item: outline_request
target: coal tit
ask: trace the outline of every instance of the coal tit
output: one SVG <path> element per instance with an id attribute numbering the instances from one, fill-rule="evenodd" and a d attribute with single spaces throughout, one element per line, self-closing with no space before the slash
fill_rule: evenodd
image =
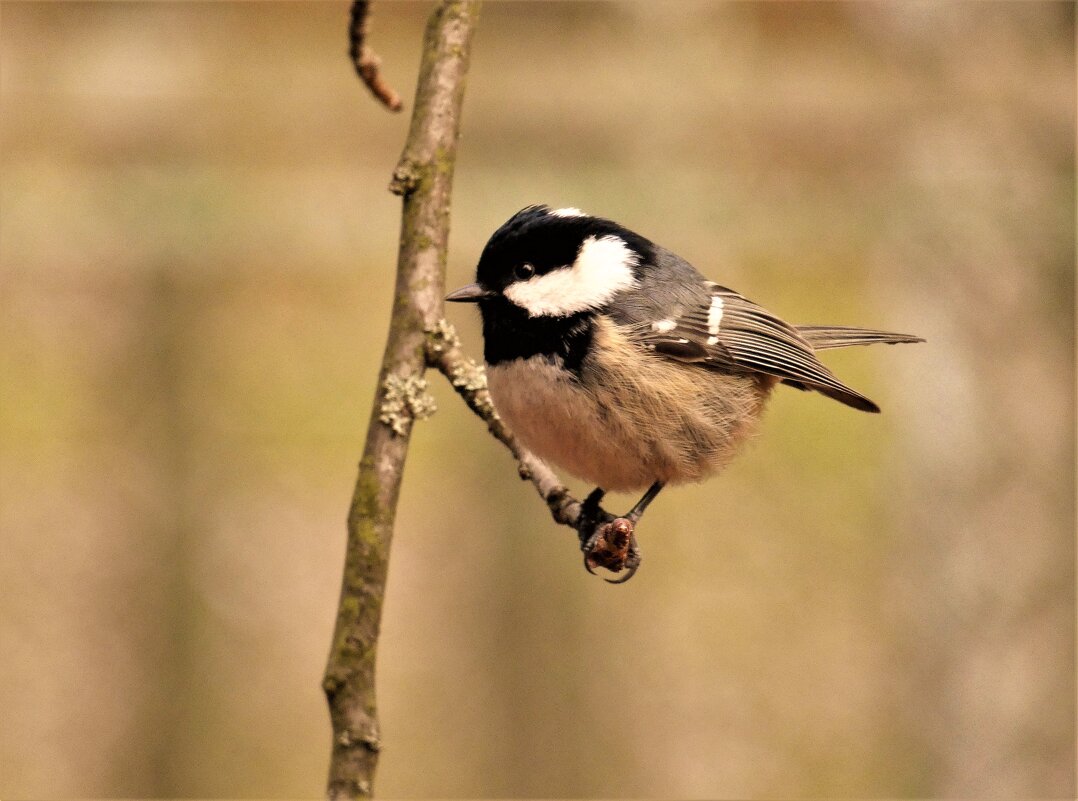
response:
<path id="1" fill-rule="evenodd" d="M 479 259 L 476 282 L 450 293 L 445 300 L 478 303 L 481 314 L 489 388 L 495 408 L 523 444 L 536 455 L 607 491 L 649 490 L 628 516 L 634 522 L 664 485 L 698 481 L 726 465 L 753 430 L 771 392 L 778 383 L 817 392 L 860 411 L 879 412 L 876 403 L 844 384 L 817 359 L 817 351 L 854 345 L 924 341 L 911 335 L 837 326 L 793 326 L 734 291 L 710 281 L 679 256 L 615 222 L 573 209 L 536 205 L 517 212 L 492 235 Z"/>

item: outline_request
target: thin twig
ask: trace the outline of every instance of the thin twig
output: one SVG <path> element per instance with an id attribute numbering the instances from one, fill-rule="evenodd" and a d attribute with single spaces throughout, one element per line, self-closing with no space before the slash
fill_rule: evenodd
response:
<path id="1" fill-rule="evenodd" d="M 498 415 L 491 401 L 483 368 L 463 353 L 458 335 L 447 321 L 441 319 L 433 329 L 428 330 L 427 356 L 429 365 L 444 374 L 472 411 L 486 423 L 490 433 L 507 447 L 518 463 L 518 471 L 522 479 L 531 481 L 550 510 L 555 522 L 575 528 L 580 520 L 581 502 L 573 497 L 550 468 L 546 464 L 522 447 Z"/>
<path id="2" fill-rule="evenodd" d="M 631 548 L 635 525 L 631 520 L 613 515 L 598 507 L 593 507 L 590 515 L 584 516 L 584 504 L 573 496 L 546 464 L 522 446 L 497 414 L 490 397 L 484 368 L 464 355 L 456 330 L 442 318 L 432 327 L 427 329 L 427 365 L 443 373 L 472 411 L 486 423 L 490 433 L 508 449 L 516 460 L 520 477 L 531 482 L 549 509 L 555 522 L 575 529 L 585 553 L 585 565 L 590 573 L 594 567 L 602 566 L 616 573 L 627 570 L 624 576 L 616 580 L 606 579 L 611 583 L 623 583 L 634 575 L 639 564 L 639 552 Z"/>
<path id="3" fill-rule="evenodd" d="M 509 450 L 517 462 L 518 472 L 522 479 L 530 481 L 548 507 L 555 522 L 575 530 L 585 552 L 585 565 L 589 572 L 598 565 L 617 573 L 627 568 L 627 574 L 610 583 L 622 583 L 631 578 L 639 564 L 639 552 L 630 549 L 635 524 L 626 518 L 614 516 L 598 507 L 592 507 L 588 516 L 584 514 L 585 505 L 573 496 L 548 466 L 522 446 L 497 414 L 490 397 L 484 368 L 464 355 L 459 338 L 454 329 L 446 320 L 442 319 L 427 331 L 426 357 L 428 366 L 440 370 L 473 412 L 487 424 L 489 432 Z"/>
<path id="4" fill-rule="evenodd" d="M 349 31 L 349 54 L 358 75 L 374 96 L 384 104 L 391 111 L 398 112 L 403 109 L 403 103 L 399 94 L 385 81 L 380 72 L 381 60 L 367 43 L 370 4 L 368 0 L 354 0 L 351 9 Z"/>

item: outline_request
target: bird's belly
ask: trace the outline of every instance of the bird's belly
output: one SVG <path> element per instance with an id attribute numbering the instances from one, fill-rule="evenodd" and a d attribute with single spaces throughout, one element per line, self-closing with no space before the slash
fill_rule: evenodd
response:
<path id="1" fill-rule="evenodd" d="M 631 489 L 649 485 L 655 479 L 647 473 L 638 442 L 631 440 L 624 431 L 610 426 L 608 412 L 600 407 L 593 395 L 563 369 L 541 355 L 488 366 L 488 383 L 495 408 L 523 445 L 536 455 L 561 467 L 574 475 L 610 490 Z"/>
<path id="2" fill-rule="evenodd" d="M 593 365 L 582 382 L 545 357 L 537 356 L 488 366 L 488 382 L 495 408 L 524 446 L 541 458 L 609 491 L 641 490 L 656 481 L 675 483 L 699 480 L 725 464 L 759 412 L 762 398 L 755 381 L 749 379 L 741 394 L 747 398 L 735 414 L 724 406 L 721 410 L 701 396 L 713 387 L 699 386 L 698 375 L 681 375 L 687 368 L 698 374 L 701 370 L 663 363 L 657 372 L 614 379 L 599 365 Z M 668 366 L 679 379 L 694 381 L 687 403 L 673 403 L 668 396 L 671 386 Z"/>

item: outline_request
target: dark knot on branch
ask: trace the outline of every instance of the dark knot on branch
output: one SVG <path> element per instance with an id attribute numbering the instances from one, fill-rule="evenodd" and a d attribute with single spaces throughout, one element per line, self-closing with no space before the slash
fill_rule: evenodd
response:
<path id="1" fill-rule="evenodd" d="M 403 160 L 394 170 L 388 189 L 391 193 L 402 197 L 406 197 L 414 193 L 419 186 L 422 177 L 414 164 L 407 160 Z"/>

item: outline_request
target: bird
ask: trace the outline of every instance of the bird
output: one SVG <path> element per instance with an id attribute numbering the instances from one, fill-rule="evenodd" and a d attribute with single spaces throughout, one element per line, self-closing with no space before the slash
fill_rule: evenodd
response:
<path id="1" fill-rule="evenodd" d="M 859 411 L 879 413 L 877 403 L 840 381 L 818 358 L 818 351 L 857 345 L 924 342 L 920 336 L 832 325 L 792 325 L 735 291 L 708 279 L 684 258 L 614 221 L 571 208 L 531 205 L 515 213 L 491 235 L 478 260 L 475 281 L 445 296 L 447 301 L 475 303 L 480 311 L 488 387 L 495 410 L 530 452 L 597 487 L 584 504 L 593 514 L 605 491 L 645 492 L 625 518 L 635 526 L 650 502 L 667 486 L 700 481 L 724 468 L 752 435 L 773 390 L 780 384 L 818 393 Z"/>

